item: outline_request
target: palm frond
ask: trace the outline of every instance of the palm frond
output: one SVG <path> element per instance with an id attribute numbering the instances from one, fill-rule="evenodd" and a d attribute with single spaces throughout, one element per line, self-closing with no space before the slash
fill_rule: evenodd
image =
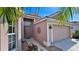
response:
<path id="1" fill-rule="evenodd" d="M 60 7 L 59 16 L 56 18 L 61 21 L 65 21 L 65 22 L 69 20 L 69 18 L 73 19 L 74 12 L 75 13 L 79 13 L 78 10 L 79 12 L 79 8 L 73 7 L 62 7 L 61 9 Z"/>
<path id="2" fill-rule="evenodd" d="M 18 8 L 12 7 L 0 7 L 0 17 L 4 18 L 3 19 L 3 21 L 4 23 L 6 19 L 8 23 L 12 23 L 12 21 L 15 25 L 16 23 L 18 18 L 22 16 L 23 14 L 24 16 L 23 10 L 24 12 L 23 8 L 24 9 L 23 7 L 16 7 Z"/>

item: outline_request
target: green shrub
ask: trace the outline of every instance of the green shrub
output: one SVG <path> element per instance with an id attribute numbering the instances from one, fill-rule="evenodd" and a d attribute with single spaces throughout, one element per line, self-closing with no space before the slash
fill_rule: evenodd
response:
<path id="1" fill-rule="evenodd" d="M 74 34 L 73 33 L 73 38 L 79 39 L 79 30 L 76 30 Z"/>

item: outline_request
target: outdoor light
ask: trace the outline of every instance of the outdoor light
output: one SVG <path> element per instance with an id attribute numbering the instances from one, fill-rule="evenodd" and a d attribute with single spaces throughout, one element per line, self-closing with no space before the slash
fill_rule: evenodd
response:
<path id="1" fill-rule="evenodd" d="M 50 24 L 49 29 L 52 29 L 52 26 Z"/>

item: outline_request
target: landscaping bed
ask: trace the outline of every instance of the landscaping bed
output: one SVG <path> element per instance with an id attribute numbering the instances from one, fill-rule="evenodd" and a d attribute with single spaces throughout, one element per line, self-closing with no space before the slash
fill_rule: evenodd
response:
<path id="1" fill-rule="evenodd" d="M 72 38 L 79 40 L 79 30 L 76 30 L 73 34 Z"/>

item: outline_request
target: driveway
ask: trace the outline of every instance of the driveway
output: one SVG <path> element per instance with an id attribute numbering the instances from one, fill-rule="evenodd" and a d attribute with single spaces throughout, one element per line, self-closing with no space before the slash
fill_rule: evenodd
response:
<path id="1" fill-rule="evenodd" d="M 54 47 L 55 46 L 63 50 L 64 51 L 74 51 L 78 50 L 79 52 L 79 42 L 74 39 L 67 39 L 59 41 L 58 41 L 54 43 Z"/>

